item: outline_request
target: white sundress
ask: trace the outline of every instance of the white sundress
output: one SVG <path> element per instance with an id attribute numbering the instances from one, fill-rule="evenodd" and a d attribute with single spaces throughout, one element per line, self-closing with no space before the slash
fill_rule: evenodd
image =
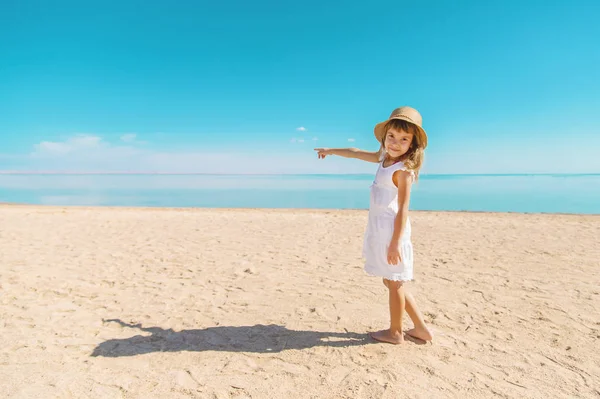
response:
<path id="1" fill-rule="evenodd" d="M 411 227 L 410 220 L 408 217 L 400 243 L 401 262 L 396 265 L 389 264 L 387 260 L 387 251 L 393 234 L 394 224 L 398 211 L 398 202 L 397 187 L 393 184 L 392 175 L 399 170 L 407 170 L 401 161 L 384 168 L 382 160 L 376 173 L 374 181 L 371 186 L 370 203 L 367 228 L 365 233 L 362 254 L 365 260 L 364 269 L 367 274 L 395 281 L 413 281 L 413 248 L 411 240 Z"/>

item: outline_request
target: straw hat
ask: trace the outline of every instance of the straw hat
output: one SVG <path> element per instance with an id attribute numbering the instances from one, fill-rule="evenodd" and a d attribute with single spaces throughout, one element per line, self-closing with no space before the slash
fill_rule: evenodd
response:
<path id="1" fill-rule="evenodd" d="M 419 141 L 424 149 L 427 145 L 427 135 L 425 131 L 422 127 L 422 118 L 419 112 L 415 109 L 411 107 L 407 106 L 403 106 L 398 108 L 393 111 L 388 119 L 384 121 L 379 123 L 375 126 L 374 131 L 375 136 L 380 143 L 385 135 L 385 126 L 389 121 L 393 119 L 397 119 L 404 120 L 413 124 L 418 127 L 419 136 Z"/>

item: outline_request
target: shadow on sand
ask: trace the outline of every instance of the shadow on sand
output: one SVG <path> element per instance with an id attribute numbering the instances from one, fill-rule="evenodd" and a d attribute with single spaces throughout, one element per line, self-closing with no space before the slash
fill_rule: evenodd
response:
<path id="1" fill-rule="evenodd" d="M 138 335 L 123 339 L 112 339 L 99 344 L 94 350 L 91 356 L 114 357 L 132 356 L 156 352 L 206 351 L 250 352 L 261 353 L 269 353 L 280 352 L 287 349 L 304 349 L 318 346 L 339 347 L 356 346 L 377 343 L 366 334 L 306 331 L 291 330 L 279 325 L 223 326 L 177 331 L 155 327 L 143 327 L 139 324 L 130 324 L 117 319 L 103 320 L 116 323 L 124 327 L 134 328 L 152 335 Z"/>

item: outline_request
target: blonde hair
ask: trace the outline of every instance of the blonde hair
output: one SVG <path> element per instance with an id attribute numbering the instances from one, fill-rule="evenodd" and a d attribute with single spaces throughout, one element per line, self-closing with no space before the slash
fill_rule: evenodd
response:
<path id="1" fill-rule="evenodd" d="M 411 144 L 407 152 L 398 158 L 397 161 L 402 161 L 406 167 L 408 169 L 414 172 L 416 180 L 418 179 L 419 171 L 422 166 L 424 158 L 424 150 L 421 141 L 421 137 L 419 127 L 412 123 L 399 119 L 392 119 L 384 126 L 384 134 L 381 140 L 382 151 L 385 147 L 385 141 L 389 130 L 394 129 L 398 131 L 403 131 L 413 135 Z"/>

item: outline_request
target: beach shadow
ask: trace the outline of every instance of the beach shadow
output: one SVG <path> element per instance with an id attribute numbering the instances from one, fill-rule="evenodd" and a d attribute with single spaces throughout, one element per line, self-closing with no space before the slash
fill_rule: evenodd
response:
<path id="1" fill-rule="evenodd" d="M 118 319 L 103 320 L 116 323 L 122 326 L 137 329 L 151 335 L 137 335 L 129 338 L 108 340 L 98 345 L 92 353 L 92 357 L 121 357 L 132 356 L 156 352 L 211 351 L 270 353 L 280 352 L 287 349 L 305 349 L 319 346 L 336 347 L 343 347 L 356 346 L 377 343 L 366 334 L 306 331 L 291 330 L 279 325 L 221 326 L 177 331 L 155 327 L 143 327 L 139 324 L 126 323 Z"/>

